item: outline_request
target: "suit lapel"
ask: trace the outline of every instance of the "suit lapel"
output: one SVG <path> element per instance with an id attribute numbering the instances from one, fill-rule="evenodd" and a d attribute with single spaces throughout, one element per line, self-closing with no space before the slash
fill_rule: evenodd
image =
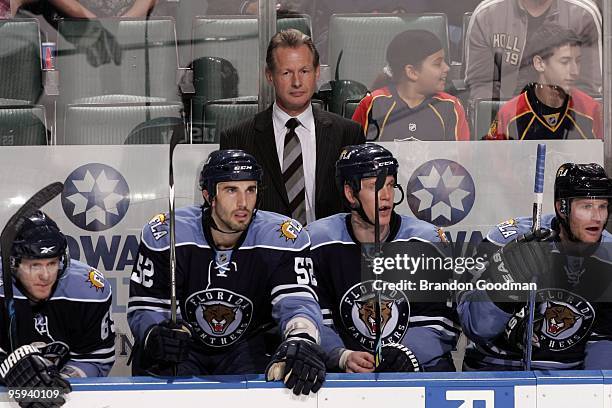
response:
<path id="1" fill-rule="evenodd" d="M 277 190 L 287 206 L 289 205 L 286 189 L 283 182 L 281 169 L 277 152 L 272 115 L 272 106 L 255 117 L 255 129 L 256 133 L 254 141 L 255 147 L 259 153 L 258 158 L 262 167 L 268 171 L 273 185 L 268 187 L 277 189 Z"/>
<path id="2" fill-rule="evenodd" d="M 317 108 L 313 106 L 313 114 L 315 122 L 316 156 L 315 182 L 317 187 L 315 194 L 315 216 L 318 212 L 317 203 L 321 201 L 321 196 L 326 189 L 322 188 L 322 186 L 330 182 L 328 179 L 329 163 L 335 163 L 334 158 L 328 157 L 333 154 L 334 150 L 330 144 L 331 120 Z M 332 184 L 335 181 L 331 180 Z"/>

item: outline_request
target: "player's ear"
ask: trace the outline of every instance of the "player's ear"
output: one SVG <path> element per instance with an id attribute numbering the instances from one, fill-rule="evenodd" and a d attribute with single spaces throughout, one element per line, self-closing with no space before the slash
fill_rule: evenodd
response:
<path id="1" fill-rule="evenodd" d="M 533 64 L 535 70 L 539 73 L 540 73 L 544 72 L 545 68 L 545 63 L 544 59 L 540 56 L 539 55 L 535 55 L 532 60 L 532 64 Z"/>
<path id="2" fill-rule="evenodd" d="M 562 211 L 561 213 L 561 203 L 558 199 L 556 202 L 555 200 L 555 205 L 556 213 L 558 213 L 561 217 L 565 219 L 566 218 L 565 213 L 564 215 Z"/>
<path id="3" fill-rule="evenodd" d="M 206 190 L 202 190 L 202 196 L 205 202 L 211 205 L 211 202 L 209 200 L 209 192 Z"/>
<path id="4" fill-rule="evenodd" d="M 353 190 L 348 184 L 344 184 L 344 190 L 343 192 L 345 197 L 352 206 L 356 201 Z"/>

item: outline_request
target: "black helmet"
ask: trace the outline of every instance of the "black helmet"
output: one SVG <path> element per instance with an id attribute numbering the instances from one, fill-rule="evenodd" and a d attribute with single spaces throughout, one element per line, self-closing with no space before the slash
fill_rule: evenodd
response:
<path id="1" fill-rule="evenodd" d="M 42 211 L 37 211 L 29 217 L 25 219 L 13 243 L 11 255 L 11 267 L 17 268 L 22 259 L 44 259 L 58 257 L 63 261 L 63 267 L 58 276 L 60 276 L 69 264 L 69 257 L 67 253 L 67 240 L 64 234 L 60 230 L 56 223 Z"/>
<path id="2" fill-rule="evenodd" d="M 348 184 L 356 194 L 361 190 L 361 181 L 363 178 L 376 177 L 382 172 L 386 172 L 386 176 L 391 175 L 397 178 L 398 162 L 388 150 L 381 146 L 373 143 L 368 143 L 359 145 L 352 145 L 344 147 L 335 166 L 336 170 L 335 175 L 336 179 L 336 183 L 340 192 L 343 192 L 344 184 Z"/>
<path id="3" fill-rule="evenodd" d="M 612 180 L 609 179 L 603 167 L 595 163 L 584 164 L 566 163 L 560 166 L 556 174 L 554 196 L 555 202 L 560 201 L 560 210 L 555 209 L 556 214 L 559 221 L 569 234 L 571 240 L 575 240 L 569 226 L 569 219 L 571 208 L 571 199 L 576 198 L 599 198 L 608 199 L 612 197 Z M 565 218 L 559 216 L 564 214 Z"/>
<path id="4" fill-rule="evenodd" d="M 263 171 L 261 167 L 253 156 L 242 150 L 218 150 L 210 153 L 201 173 L 199 183 L 202 190 L 208 191 L 211 202 L 216 193 L 216 185 L 218 182 L 231 181 L 254 180 L 261 184 Z"/>

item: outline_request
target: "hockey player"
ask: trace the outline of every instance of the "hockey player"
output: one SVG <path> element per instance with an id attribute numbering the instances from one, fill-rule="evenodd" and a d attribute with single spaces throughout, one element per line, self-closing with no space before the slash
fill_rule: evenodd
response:
<path id="1" fill-rule="evenodd" d="M 286 386 L 296 394 L 316 392 L 324 380 L 325 372 L 324 353 L 318 345 L 322 318 L 314 288 L 316 284 L 309 255 L 310 238 L 297 221 L 275 213 L 255 210 L 263 170 L 253 157 L 241 150 L 219 150 L 210 154 L 199 178 L 205 205 L 179 209 L 176 213 L 176 246 L 177 296 L 182 319 L 175 323 L 170 320 L 169 255 L 168 217 L 164 214 L 156 216 L 143 229 L 138 258 L 131 277 L 128 321 L 138 348 L 135 371 L 168 374 L 168 368 L 175 364 L 177 375 L 203 375 L 260 373 L 265 371 L 269 380 L 284 379 Z M 280 326 L 283 341 L 271 359 L 267 355 L 263 333 L 275 323 Z"/>
<path id="2" fill-rule="evenodd" d="M 380 318 L 376 310 L 377 288 L 372 280 L 360 272 L 362 249 L 374 241 L 375 210 L 379 212 L 380 241 L 386 244 L 408 240 L 411 245 L 425 242 L 435 256 L 440 256 L 439 250 L 445 250 L 434 246 L 444 246 L 443 232 L 430 223 L 394 213 L 394 190 L 397 186 L 398 162 L 388 150 L 376 144 L 346 146 L 336 164 L 336 182 L 351 212 L 339 214 L 316 221 L 308 226 L 312 242 L 311 252 L 319 285 L 320 302 L 326 327 L 323 332 L 322 344 L 328 355 L 328 368 L 345 372 L 373 372 L 375 367 L 374 351 L 377 330 L 381 331 L 383 345 L 381 362 L 376 371 L 455 371 L 450 352 L 455 346 L 459 331 L 454 310 L 441 302 L 421 303 L 412 302 L 410 293 L 400 290 L 381 290 Z M 384 184 L 378 193 L 379 199 L 378 208 L 375 209 L 376 179 L 384 176 Z"/>
<path id="3" fill-rule="evenodd" d="M 0 344 L 0 378 L 7 387 L 50 387 L 62 389 L 63 393 L 70 392 L 70 384 L 65 380 L 71 378 L 107 376 L 115 360 L 115 340 L 114 325 L 111 314 L 112 295 L 110 286 L 99 271 L 80 262 L 68 258 L 67 241 L 55 222 L 41 211 L 23 220 L 23 225 L 14 242 L 10 261 L 13 278 L 13 296 L 15 303 L 18 345 L 10 354 L 9 325 L 4 300 L 4 284 L 0 289 L 0 325 L 1 329 Z M 63 404 L 63 397 L 54 403 L 38 402 L 35 407 L 53 407 Z M 29 403 L 21 402 L 22 406 L 30 406 Z"/>
<path id="4" fill-rule="evenodd" d="M 532 368 L 537 369 L 612 369 L 612 309 L 610 301 L 612 247 L 612 237 L 605 229 L 609 212 L 609 201 L 612 194 L 612 183 L 601 166 L 594 164 L 581 164 L 565 163 L 558 169 L 555 182 L 555 214 L 543 215 L 541 222 L 542 230 L 531 233 L 532 217 L 523 217 L 509 220 L 498 225 L 489 232 L 486 239 L 497 251 L 485 250 L 493 253 L 489 266 L 479 279 L 495 283 L 525 283 L 534 281 L 537 285 L 534 325 Z M 467 347 L 464 364 L 466 370 L 508 370 L 521 369 L 528 313 L 523 292 L 517 291 L 494 291 L 474 290 L 461 295 L 458 310 L 465 333 L 474 342 Z"/>
<path id="5" fill-rule="evenodd" d="M 531 65 L 527 71 L 528 75 L 520 82 L 528 84 L 520 94 L 503 105 L 485 138 L 496 140 L 512 139 L 516 140 L 551 139 L 584 139 L 603 138 L 603 125 L 601 105 L 588 95 L 579 89 L 575 85 L 580 76 L 581 54 L 581 41 L 573 32 L 558 25 L 549 23 L 542 26 L 533 34 L 529 61 Z"/>

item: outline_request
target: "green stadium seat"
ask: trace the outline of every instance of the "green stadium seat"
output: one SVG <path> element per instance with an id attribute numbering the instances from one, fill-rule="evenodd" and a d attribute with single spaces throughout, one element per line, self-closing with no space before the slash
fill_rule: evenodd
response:
<path id="1" fill-rule="evenodd" d="M 62 103 L 82 103 L 80 99 L 103 95 L 133 95 L 146 97 L 161 98 L 168 101 L 179 101 L 178 88 L 176 82 L 178 64 L 173 20 L 165 18 L 154 18 L 149 20 L 132 20 L 104 19 L 96 20 L 120 43 L 122 59 L 120 64 L 116 65 L 112 62 L 95 67 L 89 63 L 85 54 L 77 51 L 73 43 L 79 38 L 86 44 L 95 42 L 98 31 L 90 29 L 90 20 L 60 20 L 58 27 L 58 50 L 57 66 L 60 73 L 60 98 Z"/>
<path id="2" fill-rule="evenodd" d="M 9 19 L 0 21 L 0 98 L 17 100 L 32 104 L 37 102 L 43 90 L 41 66 L 41 46 L 38 21 L 34 19 Z"/>
<path id="3" fill-rule="evenodd" d="M 475 131 L 471 137 L 475 140 L 481 140 L 488 132 L 491 125 L 492 121 L 496 119 L 497 114 L 501 107 L 506 101 L 482 100 L 477 100 L 475 103 L 474 125 Z"/>
<path id="4" fill-rule="evenodd" d="M 191 57 L 186 59 L 182 56 L 181 61 L 188 63 L 203 57 L 216 57 L 225 59 L 236 69 L 238 76 L 238 97 L 258 94 L 259 69 L 258 34 L 257 18 L 249 16 L 209 16 L 207 17 L 196 17 L 193 21 L 193 43 Z M 278 30 L 289 28 L 308 29 L 307 35 L 310 31 L 310 18 L 306 16 L 278 19 L 277 26 Z M 194 72 L 194 82 L 198 80 L 198 73 Z"/>
<path id="5" fill-rule="evenodd" d="M 2 105 L 0 108 L 0 146 L 47 145 L 47 135 L 45 113 L 44 107 L 40 105 Z"/>
<path id="6" fill-rule="evenodd" d="M 170 123 L 168 118 L 176 118 L 183 121 L 182 103 L 177 102 L 162 103 L 128 104 L 111 105 L 95 104 L 72 104 L 67 106 L 65 119 L 66 129 L 63 140 L 58 140 L 58 144 L 75 145 L 117 145 L 127 143 L 146 143 L 145 135 L 152 135 L 150 143 L 159 143 L 169 137 L 168 133 L 163 134 L 164 128 L 159 128 L 160 133 L 141 131 L 141 136 L 133 136 L 139 125 L 146 128 L 145 122 L 149 122 L 158 118 L 164 118 L 163 123 L 153 122 L 162 127 Z"/>
<path id="7" fill-rule="evenodd" d="M 403 31 L 410 29 L 423 29 L 431 31 L 439 37 L 444 47 L 448 60 L 450 60 L 447 18 L 445 14 L 439 13 L 429 14 L 336 14 L 331 17 L 329 27 L 329 53 L 328 60 L 332 70 L 332 77 L 336 77 L 336 67 L 339 54 L 343 53 L 338 69 L 339 73 L 338 78 L 357 81 L 370 87 L 386 63 L 385 57 L 387 47 L 394 36 Z"/>
<path id="8" fill-rule="evenodd" d="M 344 102 L 343 107 L 342 116 L 346 118 L 351 119 L 361 100 L 362 99 L 349 99 Z"/>

